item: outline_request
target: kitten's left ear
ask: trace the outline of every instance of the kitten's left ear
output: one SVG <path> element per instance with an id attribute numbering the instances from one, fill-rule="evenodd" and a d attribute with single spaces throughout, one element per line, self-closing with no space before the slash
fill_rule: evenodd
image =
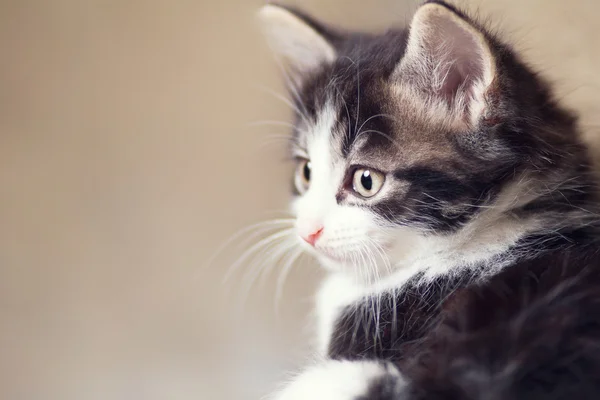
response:
<path id="1" fill-rule="evenodd" d="M 411 23 L 406 54 L 396 72 L 398 79 L 405 80 L 431 99 L 445 102 L 452 110 L 463 121 L 475 123 L 484 111 L 486 92 L 496 77 L 496 63 L 491 47 L 484 33 L 464 16 L 442 2 L 431 2 L 419 7 Z"/>
<path id="2" fill-rule="evenodd" d="M 282 60 L 295 83 L 300 85 L 306 75 L 316 70 L 323 65 L 334 61 L 336 57 L 335 42 L 341 39 L 338 35 L 303 13 L 284 7 L 272 4 L 268 4 L 259 11 L 258 15 L 270 46 Z"/>

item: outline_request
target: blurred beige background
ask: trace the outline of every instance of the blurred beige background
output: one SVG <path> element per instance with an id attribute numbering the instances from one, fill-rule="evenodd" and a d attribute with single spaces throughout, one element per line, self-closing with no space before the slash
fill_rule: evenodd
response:
<path id="1" fill-rule="evenodd" d="M 257 399 L 285 369 L 302 362 L 307 353 L 306 317 L 319 271 L 307 264 L 299 265 L 289 278 L 278 314 L 273 306 L 276 272 L 253 290 L 242 312 L 231 311 L 232 299 L 243 301 L 244 270 L 223 286 L 223 275 L 240 250 L 230 249 L 208 266 L 207 260 L 224 241 L 243 226 L 274 216 L 270 212 L 287 207 L 289 165 L 285 163 L 281 143 L 268 142 L 272 134 L 286 134 L 286 128 L 251 126 L 257 120 L 288 120 L 291 111 L 264 88 L 284 94 L 276 65 L 255 26 L 254 13 L 263 2 L 256 0 L 139 1 L 91 0 L 0 0 L 0 399 Z M 528 60 L 556 82 L 563 101 L 581 111 L 587 138 L 593 143 L 600 120 L 598 109 L 600 94 L 600 50 L 598 45 L 600 5 L 596 0 L 463 0 L 472 9 L 476 6 L 523 49 Z M 325 20 L 350 28 L 380 29 L 390 23 L 405 23 L 416 1 L 399 0 L 329 0 L 293 2 Z"/>

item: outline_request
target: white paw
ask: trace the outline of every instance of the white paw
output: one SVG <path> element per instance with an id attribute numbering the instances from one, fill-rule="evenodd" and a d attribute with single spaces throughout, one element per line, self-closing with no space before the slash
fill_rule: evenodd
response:
<path id="1" fill-rule="evenodd" d="M 335 361 L 331 360 L 311 368 L 299 375 L 280 392 L 272 398 L 276 400 L 354 400 L 367 394 L 371 384 L 377 381 L 377 379 L 386 376 L 395 377 L 401 384 L 402 378 L 398 370 L 391 365 L 382 362 L 366 361 Z"/>

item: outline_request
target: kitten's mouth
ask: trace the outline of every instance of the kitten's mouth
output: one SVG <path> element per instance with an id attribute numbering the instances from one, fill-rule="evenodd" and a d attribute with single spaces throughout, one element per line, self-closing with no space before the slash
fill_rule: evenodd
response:
<path id="1" fill-rule="evenodd" d="M 315 249 L 320 256 L 322 256 L 328 260 L 340 264 L 348 265 L 360 263 L 361 257 L 360 253 L 356 252 L 348 251 L 342 252 L 324 248 L 319 249 Z"/>
<path id="2" fill-rule="evenodd" d="M 312 250 L 317 256 L 326 258 L 327 260 L 332 261 L 339 263 L 347 262 L 349 258 L 348 256 L 337 252 L 333 249 L 326 247 L 315 246 Z"/>
<path id="3" fill-rule="evenodd" d="M 391 247 L 390 243 L 379 243 L 376 250 L 367 251 L 359 248 L 355 249 L 348 249 L 342 250 L 334 248 L 322 247 L 316 247 L 312 249 L 318 256 L 329 262 L 346 266 L 362 267 L 370 265 L 386 265 L 390 263 L 388 256 L 388 252 Z"/>

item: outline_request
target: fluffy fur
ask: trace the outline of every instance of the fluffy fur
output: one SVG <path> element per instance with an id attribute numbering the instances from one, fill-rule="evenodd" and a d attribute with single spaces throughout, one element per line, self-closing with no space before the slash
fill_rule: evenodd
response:
<path id="1" fill-rule="evenodd" d="M 598 198 L 587 152 L 579 139 L 575 116 L 556 103 L 547 84 L 519 60 L 511 48 L 457 8 L 441 1 L 428 1 L 416 12 L 409 29 L 392 29 L 381 35 L 345 32 L 329 28 L 297 10 L 269 4 L 260 13 L 274 49 L 288 66 L 290 90 L 297 111 L 291 151 L 298 161 L 293 205 L 299 237 L 319 235 L 313 246 L 304 245 L 330 272 L 317 297 L 319 347 L 325 360 L 299 376 L 276 397 L 282 400 L 324 398 L 348 400 L 361 399 L 595 399 L 600 397 L 600 275 Z M 383 182 L 372 196 L 358 190 L 363 170 Z M 376 181 L 366 181 L 367 189 Z"/>

